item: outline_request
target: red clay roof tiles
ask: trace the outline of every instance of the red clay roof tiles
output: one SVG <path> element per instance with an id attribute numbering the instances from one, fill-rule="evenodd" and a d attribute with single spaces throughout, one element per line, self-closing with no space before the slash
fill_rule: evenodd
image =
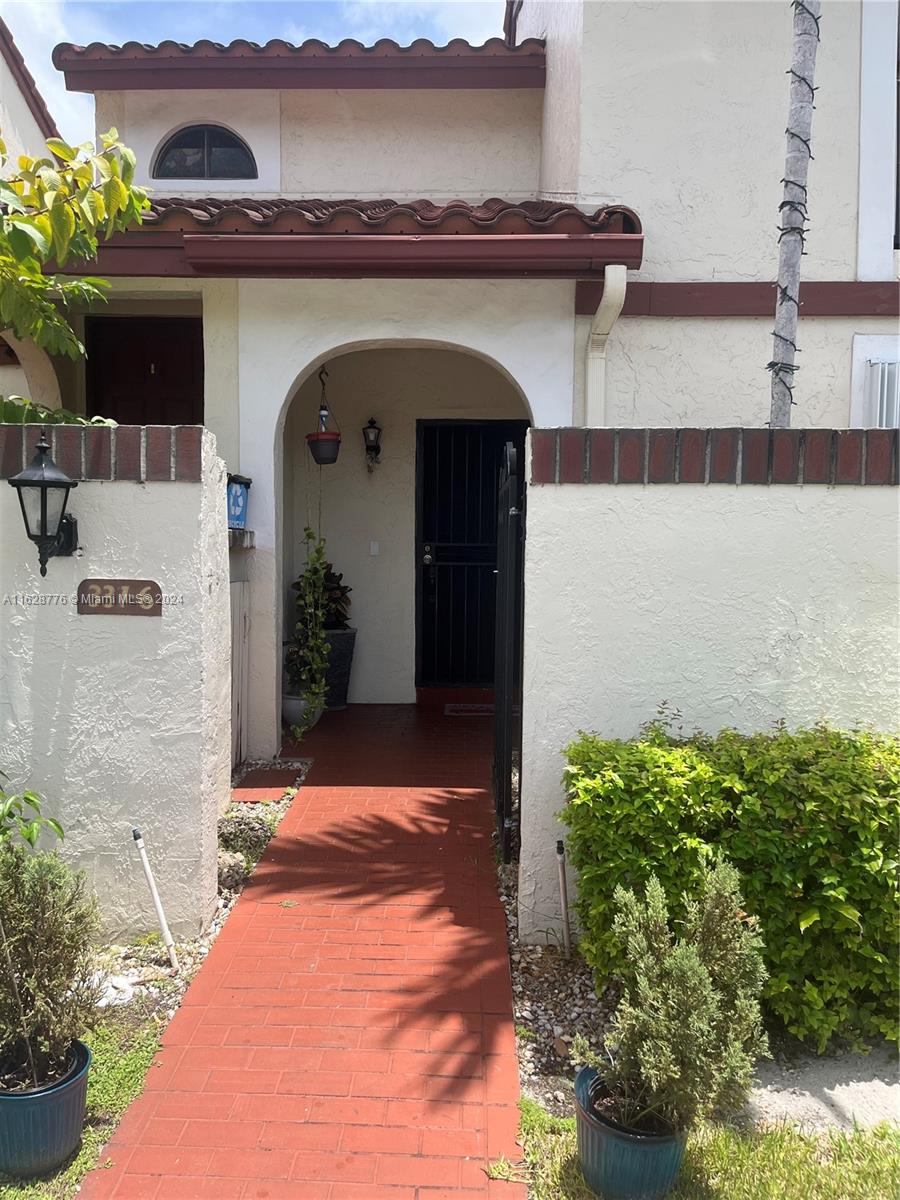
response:
<path id="1" fill-rule="evenodd" d="M 391 199 L 372 200 L 167 198 L 153 197 L 143 222 L 145 228 L 190 231 L 214 228 L 217 233 L 246 232 L 354 234 L 489 233 L 493 234 L 540 233 L 641 233 L 640 219 L 629 209 L 620 205 L 609 205 L 587 214 L 574 205 L 543 200 L 507 201 L 495 197 L 474 205 L 458 199 L 442 205 L 423 199 L 399 203 Z"/>
<path id="2" fill-rule="evenodd" d="M 121 46 L 94 42 L 84 47 L 62 42 L 53 51 L 53 64 L 65 73 L 69 90 L 241 87 L 268 88 L 423 88 L 520 88 L 543 87 L 545 75 L 544 43 L 532 38 L 517 46 L 509 46 L 498 36 L 476 47 L 458 38 L 441 47 L 424 38 L 405 46 L 384 38 L 369 46 L 348 38 L 333 46 L 314 38 L 297 45 L 275 38 L 264 45 L 241 39 L 224 45 L 207 39 L 190 44 L 167 40 L 156 45 L 128 42 Z"/>

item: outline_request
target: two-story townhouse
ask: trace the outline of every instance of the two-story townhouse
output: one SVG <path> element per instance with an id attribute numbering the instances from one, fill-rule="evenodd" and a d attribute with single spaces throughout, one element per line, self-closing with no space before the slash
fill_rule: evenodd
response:
<path id="1" fill-rule="evenodd" d="M 251 476 L 255 548 L 234 562 L 252 583 L 248 748 L 272 754 L 279 740 L 279 652 L 287 587 L 298 571 L 299 533 L 320 508 L 330 555 L 353 583 L 358 646 L 351 696 L 357 702 L 411 702 L 429 684 L 490 685 L 492 668 L 491 578 L 479 519 L 453 516 L 461 501 L 445 478 L 475 493 L 486 456 L 493 466 L 509 422 L 557 425 L 753 425 L 766 421 L 777 206 L 780 194 L 790 12 L 775 4 L 527 3 L 508 6 L 506 39 L 484 45 L 268 43 L 58 46 L 53 58 L 70 88 L 95 93 L 98 131 L 114 126 L 138 154 L 141 181 L 153 187 L 153 207 L 143 227 L 104 249 L 99 267 L 116 282 L 109 312 L 85 318 L 88 365 L 60 369 L 67 404 L 127 421 L 206 422 L 232 470 Z M 821 48 L 796 423 L 809 426 L 896 422 L 896 372 L 881 412 L 868 414 L 866 360 L 897 357 L 893 185 L 895 129 L 884 110 L 895 91 L 896 5 L 878 0 L 828 0 Z M 329 407 L 344 431 L 346 446 L 334 468 L 313 469 L 304 438 L 315 427 L 324 365 Z M 373 416 L 383 429 L 380 466 L 368 473 L 360 429 Z"/>
<path id="2" fill-rule="evenodd" d="M 359 630 L 350 699 L 357 703 L 426 703 L 434 694 L 478 701 L 495 682 L 496 474 L 508 442 L 521 452 L 526 428 L 760 427 L 766 423 L 791 16 L 788 5 L 698 0 L 678 4 L 516 1 L 507 5 L 506 35 L 483 46 L 340 42 L 58 46 L 53 57 L 69 88 L 95 95 L 98 132 L 114 126 L 139 157 L 138 181 L 152 186 L 152 207 L 143 225 L 103 246 L 98 271 L 114 282 L 109 307 L 82 317 L 88 364 L 52 364 L 65 406 L 129 423 L 205 423 L 231 470 L 252 478 L 249 538 L 232 551 L 231 576 L 250 591 L 245 753 L 267 758 L 281 746 L 281 645 L 290 623 L 291 583 L 303 566 L 303 526 L 322 529 L 331 559 L 353 587 L 353 623 Z M 794 426 L 807 429 L 898 424 L 896 220 L 897 4 L 892 0 L 825 0 L 820 55 Z M 523 870 L 539 879 L 525 932 L 545 928 L 555 876 L 552 851 L 561 741 L 577 719 L 550 720 L 554 699 L 538 689 L 525 696 L 522 804 L 541 815 L 529 831 Z M 709 719 L 739 721 L 750 697 L 766 696 L 752 711 L 783 716 L 790 662 L 779 652 L 766 676 L 728 694 Z M 545 578 L 525 606 L 525 657 L 546 666 L 547 626 L 560 615 L 548 592 L 568 583 Z M 324 400 L 344 439 L 336 464 L 318 468 L 306 448 Z M 592 440 L 575 438 L 575 462 L 546 462 L 536 482 L 593 482 Z M 585 634 L 577 620 L 604 569 L 602 560 L 575 558 L 567 564 L 578 588 L 568 641 Z M 628 730 L 663 697 L 648 670 L 619 683 L 629 695 Z M 382 431 L 379 461 L 367 460 L 362 430 L 373 417 Z M 889 606 L 895 580 L 877 585 L 878 614 Z M 675 664 L 683 688 L 707 686 Z M 833 711 L 850 713 L 850 682 Z M 624 546 L 631 528 L 613 524 Z M 653 483 L 646 458 L 637 475 Z"/>

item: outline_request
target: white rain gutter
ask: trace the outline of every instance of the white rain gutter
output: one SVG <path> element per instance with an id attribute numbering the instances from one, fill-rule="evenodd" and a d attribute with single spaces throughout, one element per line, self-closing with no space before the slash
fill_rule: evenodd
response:
<path id="1" fill-rule="evenodd" d="M 585 371 L 585 397 L 584 402 L 585 424 L 588 428 L 606 425 L 606 357 L 608 337 L 624 306 L 626 291 L 626 266 L 619 264 L 605 266 L 603 290 L 600 302 L 592 320 L 586 348 Z"/>

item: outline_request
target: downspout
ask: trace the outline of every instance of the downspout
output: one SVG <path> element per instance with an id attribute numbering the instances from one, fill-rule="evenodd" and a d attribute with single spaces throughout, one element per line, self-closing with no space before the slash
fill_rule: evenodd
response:
<path id="1" fill-rule="evenodd" d="M 605 266 L 603 290 L 599 305 L 592 320 L 586 348 L 585 371 L 585 400 L 584 404 L 585 422 L 586 427 L 598 427 L 606 424 L 606 354 L 608 337 L 624 306 L 626 290 L 626 266 L 619 264 Z"/>

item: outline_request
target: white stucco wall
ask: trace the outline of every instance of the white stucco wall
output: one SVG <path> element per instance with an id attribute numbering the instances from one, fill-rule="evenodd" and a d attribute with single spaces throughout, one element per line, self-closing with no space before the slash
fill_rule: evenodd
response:
<path id="1" fill-rule="evenodd" d="M 634 736 L 663 699 L 681 709 L 686 727 L 713 731 L 730 724 L 746 731 L 765 728 L 781 717 L 793 726 L 823 718 L 844 726 L 859 722 L 890 731 L 900 727 L 898 660 L 898 493 L 896 488 L 674 486 L 643 487 L 563 486 L 529 487 L 527 511 L 520 927 L 525 938 L 540 940 L 548 929 L 560 927 L 555 842 L 564 833 L 555 816 L 563 803 L 561 750 L 583 729 L 623 738 Z"/>
<path id="2" fill-rule="evenodd" d="M 585 54 L 592 67 L 582 73 L 582 144 L 580 193 L 590 204 L 614 198 L 635 208 L 643 220 L 648 240 L 640 279 L 772 278 L 777 264 L 776 226 L 784 164 L 792 12 L 781 0 L 660 0 L 644 3 L 588 3 L 585 8 Z M 826 0 L 816 71 L 817 92 L 809 182 L 811 225 L 803 271 L 806 279 L 850 279 L 855 277 L 859 98 L 860 9 L 857 0 Z"/>
<path id="3" fill-rule="evenodd" d="M 4 397 L 11 396 L 28 396 L 28 382 L 24 371 L 20 365 L 2 365 L 0 369 L 0 396 Z"/>
<path id="4" fill-rule="evenodd" d="M 496 196 L 512 200 L 533 197 L 537 191 L 540 149 L 541 92 L 536 89 L 484 91 L 282 91 L 282 182 L 285 194 L 334 198 L 455 199 L 476 200 Z"/>
<path id="5" fill-rule="evenodd" d="M 6 144 L 7 156 L 14 171 L 19 155 L 26 154 L 36 157 L 46 152 L 44 137 L 24 99 L 17 83 L 5 60 L 0 55 L 0 136 Z"/>
<path id="6" fill-rule="evenodd" d="M 249 510 L 257 541 L 249 566 L 251 596 L 249 753 L 265 757 L 279 749 L 280 643 L 283 626 L 282 533 L 282 431 L 289 400 L 303 381 L 340 350 L 407 344 L 439 348 L 460 348 L 497 366 L 525 395 L 535 424 L 563 425 L 572 422 L 573 283 L 524 281 L 244 280 L 238 282 L 240 434 L 240 471 L 254 479 Z"/>
<path id="7" fill-rule="evenodd" d="M 81 551 L 75 557 L 51 559 L 46 579 L 39 576 L 36 549 L 26 540 L 15 494 L 9 486 L 0 486 L 0 742 L 3 768 L 14 788 L 31 787 L 45 798 L 46 811 L 60 820 L 67 834 L 62 850 L 74 864 L 85 868 L 99 896 L 109 930 L 115 934 L 155 929 L 155 919 L 131 834 L 133 824 L 142 829 L 173 933 L 195 934 L 212 915 L 216 896 L 216 819 L 229 798 L 230 742 L 230 627 L 223 468 L 210 433 L 203 434 L 203 483 L 82 482 L 72 494 L 69 507 L 78 520 Z M 183 602 L 165 606 L 161 618 L 78 615 L 72 599 L 84 578 L 150 578 Z"/>
<path id="8" fill-rule="evenodd" d="M 301 535 L 306 524 L 317 525 L 320 478 L 322 489 L 322 525 L 329 558 L 352 588 L 350 624 L 358 629 L 349 699 L 353 703 L 410 703 L 415 701 L 415 487 L 417 419 L 523 420 L 528 415 L 515 388 L 491 366 L 465 353 L 440 350 L 375 350 L 352 353 L 329 361 L 328 398 L 344 433 L 338 462 L 321 471 L 313 465 L 304 436 L 314 428 L 319 401 L 319 381 L 313 376 L 304 384 L 291 407 L 284 432 L 286 633 L 291 631 L 293 594 L 289 586 L 305 566 Z M 371 475 L 366 468 L 361 429 L 373 415 L 383 428 L 381 461 Z M 378 543 L 378 554 L 372 556 L 370 542 Z"/>
<path id="9" fill-rule="evenodd" d="M 520 36 L 546 36 L 548 64 L 541 183 L 542 194 L 572 198 L 589 207 L 613 201 L 633 206 L 643 221 L 646 238 L 641 280 L 766 279 L 773 277 L 778 260 L 775 232 L 784 161 L 792 18 L 790 7 L 777 0 L 650 0 L 620 4 L 598 0 L 526 0 L 519 21 Z M 856 273 L 860 91 L 860 6 L 857 0 L 825 0 L 816 76 L 817 92 L 810 174 L 810 231 L 803 274 L 806 279 L 853 279 Z"/>
<path id="10" fill-rule="evenodd" d="M 480 199 L 495 195 L 515 199 L 533 196 L 537 190 L 540 149 L 541 93 L 537 90 L 507 91 L 296 91 L 204 91 L 96 93 L 96 126 L 99 135 L 113 125 L 138 156 L 137 183 L 151 183 L 159 195 L 276 196 L 382 198 Z M 220 123 L 241 136 L 253 152 L 260 176 L 255 180 L 151 180 L 152 165 L 162 142 L 176 130 L 193 123 Z"/>
<path id="11" fill-rule="evenodd" d="M 769 418 L 771 378 L 765 367 L 772 355 L 772 318 L 627 318 L 619 319 L 610 335 L 607 352 L 606 424 L 648 426 L 692 425 L 696 426 L 765 425 Z M 852 349 L 855 334 L 893 334 L 898 324 L 891 318 L 809 318 L 801 321 L 798 339 L 800 368 L 795 377 L 795 404 L 791 419 L 794 426 L 844 427 L 850 424 Z M 590 318 L 579 318 L 585 339 Z"/>
<path id="12" fill-rule="evenodd" d="M 0 368 L 0 395 L 20 395 L 49 408 L 59 408 L 61 403 L 59 381 L 51 358 L 45 351 L 30 341 L 18 338 L 7 329 L 0 334 L 19 358 L 19 367 Z"/>
<path id="13" fill-rule="evenodd" d="M 581 146 L 581 82 L 582 76 L 583 0 L 526 0 L 518 20 L 517 38 L 520 42 L 531 37 L 543 39 L 547 43 L 546 80 L 543 96 L 541 155 L 539 182 L 541 196 L 566 202 L 578 202 L 580 150 Z M 584 64 L 584 70 L 590 74 L 591 64 Z"/>
<path id="14" fill-rule="evenodd" d="M 133 149 L 137 157 L 135 180 L 138 184 L 151 184 L 159 196 L 243 196 L 260 194 L 281 195 L 279 98 L 277 90 L 211 90 L 96 92 L 96 129 L 98 136 L 114 125 L 124 143 Z M 152 179 L 151 174 L 156 154 L 165 140 L 180 128 L 197 123 L 211 123 L 221 125 L 242 137 L 253 153 L 260 176 L 256 180 Z"/>

